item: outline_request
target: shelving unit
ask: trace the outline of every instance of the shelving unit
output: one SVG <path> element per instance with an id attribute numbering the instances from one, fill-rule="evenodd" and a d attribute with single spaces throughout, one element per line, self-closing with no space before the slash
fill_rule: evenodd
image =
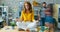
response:
<path id="1" fill-rule="evenodd" d="M 33 6 L 34 10 L 34 15 L 38 15 L 39 12 L 41 7 L 39 6 Z"/>
<path id="2" fill-rule="evenodd" d="M 5 20 L 8 25 L 8 6 L 0 6 L 0 19 L 1 21 Z"/>
<path id="3" fill-rule="evenodd" d="M 10 25 L 10 20 L 11 22 L 14 17 L 13 14 L 14 16 L 14 12 L 7 10 L 9 9 L 8 6 L 0 6 L 0 20 L 2 21 L 6 21 L 6 24 L 9 25 Z"/>
<path id="4" fill-rule="evenodd" d="M 34 15 L 37 16 L 41 8 L 41 6 L 39 2 L 37 2 L 34 0 L 32 4 L 33 6 L 34 11 Z"/>

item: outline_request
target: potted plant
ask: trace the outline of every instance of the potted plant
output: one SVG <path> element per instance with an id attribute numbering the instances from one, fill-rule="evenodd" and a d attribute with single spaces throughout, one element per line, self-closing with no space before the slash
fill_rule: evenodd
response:
<path id="1" fill-rule="evenodd" d="M 16 24 L 13 20 L 12 22 L 10 22 L 12 28 L 13 30 Z"/>

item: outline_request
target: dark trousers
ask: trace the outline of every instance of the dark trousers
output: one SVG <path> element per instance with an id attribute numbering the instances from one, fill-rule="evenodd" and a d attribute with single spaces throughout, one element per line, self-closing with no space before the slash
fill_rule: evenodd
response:
<path id="1" fill-rule="evenodd" d="M 41 18 L 40 22 L 40 26 L 44 26 L 45 24 L 45 18 Z"/>

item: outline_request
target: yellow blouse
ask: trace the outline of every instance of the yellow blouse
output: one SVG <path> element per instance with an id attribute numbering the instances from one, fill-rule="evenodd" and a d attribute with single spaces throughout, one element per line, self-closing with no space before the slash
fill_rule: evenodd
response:
<path id="1" fill-rule="evenodd" d="M 24 11 L 22 11 L 21 14 L 20 18 L 21 20 L 26 22 L 27 21 L 33 21 L 34 19 L 34 11 L 31 13 L 26 14 L 28 13 L 24 13 Z"/>

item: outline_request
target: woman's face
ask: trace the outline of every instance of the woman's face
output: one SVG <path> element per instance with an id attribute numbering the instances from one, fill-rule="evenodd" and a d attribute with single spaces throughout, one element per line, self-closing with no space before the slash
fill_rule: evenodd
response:
<path id="1" fill-rule="evenodd" d="M 26 2 L 25 7 L 25 9 L 29 10 L 29 6 Z"/>

